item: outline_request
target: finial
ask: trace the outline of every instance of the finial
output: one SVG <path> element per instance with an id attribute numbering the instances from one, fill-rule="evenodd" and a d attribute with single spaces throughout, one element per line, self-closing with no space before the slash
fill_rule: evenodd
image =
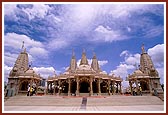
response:
<path id="1" fill-rule="evenodd" d="M 24 47 L 24 40 L 22 43 L 22 51 Z"/>
<path id="2" fill-rule="evenodd" d="M 85 49 L 83 47 L 83 53 L 85 53 Z"/>
<path id="3" fill-rule="evenodd" d="M 26 47 L 24 50 L 24 53 L 26 53 Z"/>
<path id="4" fill-rule="evenodd" d="M 146 52 L 145 51 L 144 44 L 142 44 L 141 51 L 142 49 L 142 54 Z"/>
<path id="5" fill-rule="evenodd" d="M 74 50 L 72 47 L 72 56 L 74 56 L 75 55 Z"/>

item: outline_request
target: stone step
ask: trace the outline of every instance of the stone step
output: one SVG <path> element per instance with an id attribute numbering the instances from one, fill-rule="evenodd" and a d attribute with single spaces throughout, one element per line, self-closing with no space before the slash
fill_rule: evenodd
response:
<path id="1" fill-rule="evenodd" d="M 80 106 L 82 101 L 82 97 L 78 96 L 74 96 L 70 97 L 66 96 L 65 97 L 61 96 L 49 95 L 51 96 L 46 95 L 44 96 L 17 96 L 11 97 L 3 103 L 7 106 Z M 93 105 L 102 106 L 121 106 L 132 105 L 130 106 L 137 105 L 163 105 L 163 101 L 161 101 L 158 97 L 154 96 L 130 96 L 118 95 L 114 95 L 112 96 L 99 96 L 87 97 L 87 105 L 90 106 L 95 106 Z"/>

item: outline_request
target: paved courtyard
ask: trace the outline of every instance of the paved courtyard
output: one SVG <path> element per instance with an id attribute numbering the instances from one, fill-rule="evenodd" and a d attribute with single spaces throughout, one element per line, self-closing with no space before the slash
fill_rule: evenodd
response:
<path id="1" fill-rule="evenodd" d="M 129 111 L 136 112 L 140 111 L 143 112 L 148 112 L 146 111 L 153 112 L 164 112 L 164 102 L 159 99 L 158 97 L 152 96 L 127 96 L 121 95 L 107 96 L 103 96 L 83 97 L 73 97 L 49 95 L 44 95 L 46 96 L 34 96 L 30 97 L 24 96 L 17 96 L 9 98 L 8 100 L 4 102 L 4 111 L 7 112 L 57 112 L 66 112 L 70 111 L 71 112 L 94 112 L 98 111 L 107 112 L 131 112 Z"/>

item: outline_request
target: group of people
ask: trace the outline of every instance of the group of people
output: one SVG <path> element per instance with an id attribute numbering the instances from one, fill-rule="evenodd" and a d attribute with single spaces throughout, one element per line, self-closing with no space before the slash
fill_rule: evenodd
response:
<path id="1" fill-rule="evenodd" d="M 34 96 L 32 95 L 36 94 L 36 88 L 37 87 L 28 85 L 27 96 Z"/>
<path id="2" fill-rule="evenodd" d="M 134 86 L 133 92 L 133 96 L 134 96 L 138 95 L 137 90 L 136 86 L 135 88 Z M 142 89 L 143 88 L 139 87 L 139 95 L 143 96 L 142 95 Z"/>

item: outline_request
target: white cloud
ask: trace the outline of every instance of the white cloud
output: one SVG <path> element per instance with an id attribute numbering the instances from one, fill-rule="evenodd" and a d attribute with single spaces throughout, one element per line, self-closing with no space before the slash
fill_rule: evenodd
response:
<path id="1" fill-rule="evenodd" d="M 21 49 L 22 47 L 23 42 L 22 44 L 23 40 L 24 41 L 26 49 L 28 47 L 43 47 L 43 44 L 41 42 L 37 41 L 34 40 L 25 35 L 21 35 L 14 33 L 8 33 L 4 35 L 4 46 L 9 46 L 15 49 Z"/>
<path id="2" fill-rule="evenodd" d="M 148 53 L 151 57 L 155 66 L 163 66 L 164 62 L 164 44 L 159 44 L 157 45 L 152 48 L 148 49 L 147 53 L 148 51 Z"/>
<path id="3" fill-rule="evenodd" d="M 159 44 L 149 49 L 147 50 L 149 51 L 147 51 L 149 55 L 150 55 L 156 69 L 158 71 L 161 83 L 164 83 L 164 76 L 165 78 L 164 71 L 164 63 L 165 65 L 164 60 L 164 50 L 165 52 L 164 48 L 164 44 Z"/>
<path id="4" fill-rule="evenodd" d="M 97 62 L 100 64 L 98 65 L 103 66 L 109 62 L 106 60 L 101 60 Z"/>
<path id="5" fill-rule="evenodd" d="M 5 73 L 4 77 L 4 81 L 7 81 L 9 76 L 9 74 L 12 69 L 13 68 L 6 65 L 4 65 L 4 75 Z"/>
<path id="6" fill-rule="evenodd" d="M 40 4 L 33 4 L 33 7 L 32 8 L 28 8 L 22 9 L 29 17 L 29 21 L 30 20 L 36 17 L 41 18 L 43 18 L 47 15 L 48 11 L 50 8 L 48 5 Z"/>
<path id="7" fill-rule="evenodd" d="M 125 50 L 121 52 L 123 53 L 120 54 L 120 58 L 122 56 L 128 56 L 129 55 L 129 51 Z"/>
<path id="8" fill-rule="evenodd" d="M 164 79 L 166 78 L 163 78 L 167 76 L 164 76 L 164 67 L 159 67 L 161 68 L 156 68 L 157 72 L 158 71 L 160 79 L 161 84 L 164 83 Z"/>
<path id="9" fill-rule="evenodd" d="M 105 27 L 101 25 L 100 25 L 94 30 L 96 33 L 96 37 L 92 40 L 97 41 L 102 41 L 109 42 L 121 40 L 126 39 L 128 39 L 122 35 L 121 34 L 119 31 L 115 31 L 108 27 Z"/>
<path id="10" fill-rule="evenodd" d="M 41 77 L 45 78 L 49 78 L 47 77 L 54 75 L 54 73 L 55 71 L 57 75 L 60 71 L 56 71 L 53 67 L 33 67 L 33 70 L 37 73 L 41 75 Z"/>
<path id="11" fill-rule="evenodd" d="M 16 4 L 5 4 L 4 7 L 4 15 L 9 15 L 14 14 L 16 9 L 17 9 Z"/>
<path id="12" fill-rule="evenodd" d="M 125 79 L 125 78 L 128 74 L 128 70 L 134 69 L 135 67 L 133 65 L 121 64 L 118 66 L 117 65 L 117 69 L 113 70 L 112 70 L 110 74 L 114 74 L 118 76 L 121 76 L 121 78 Z"/>
<path id="13" fill-rule="evenodd" d="M 18 20 L 18 16 L 17 18 L 16 13 L 18 9 L 16 6 L 16 4 L 5 4 L 4 7 L 4 15 L 11 16 L 9 17 L 16 21 Z"/>
<path id="14" fill-rule="evenodd" d="M 56 50 L 64 48 L 68 46 L 69 46 L 70 42 L 68 40 L 62 39 L 55 39 L 51 41 L 48 43 L 48 48 L 54 50 Z"/>
<path id="15" fill-rule="evenodd" d="M 140 54 L 133 54 L 135 55 L 130 55 L 130 56 L 125 58 L 125 63 L 131 65 L 139 64 L 140 62 Z"/>
<path id="16" fill-rule="evenodd" d="M 43 48 L 37 47 L 33 47 L 32 49 L 31 47 L 29 51 L 32 56 L 34 56 L 38 58 L 46 58 L 48 55 L 48 51 Z"/>
<path id="17" fill-rule="evenodd" d="M 4 63 L 8 66 L 13 66 L 18 56 L 18 54 L 11 53 L 9 52 L 5 52 L 4 55 Z"/>

